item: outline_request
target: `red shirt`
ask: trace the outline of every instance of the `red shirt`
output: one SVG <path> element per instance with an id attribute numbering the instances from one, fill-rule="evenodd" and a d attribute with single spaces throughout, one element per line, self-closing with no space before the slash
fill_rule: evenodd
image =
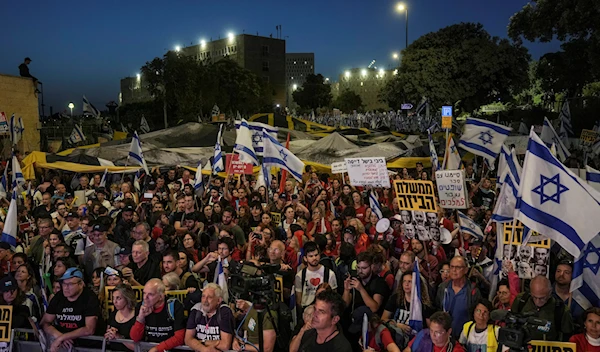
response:
<path id="1" fill-rule="evenodd" d="M 325 220 L 324 222 L 325 224 L 325 228 L 323 232 L 322 226 L 322 222 L 320 221 L 316 223 L 316 228 L 314 235 L 322 233 L 331 232 L 331 225 L 329 221 Z M 306 232 L 307 234 L 315 227 L 315 223 L 312 221 L 308 223 Z"/>
<path id="2" fill-rule="evenodd" d="M 380 339 L 382 346 L 379 346 L 376 341 L 376 331 L 377 327 L 376 326 L 375 331 L 369 331 L 369 344 L 368 346 L 372 349 L 378 352 L 384 350 L 382 351 L 388 350 L 387 348 L 389 344 L 395 343 L 391 335 L 390 331 L 386 328 L 382 330 L 380 335 Z"/>
<path id="3" fill-rule="evenodd" d="M 365 205 L 363 205 L 358 208 L 355 207 L 356 214 L 356 218 L 360 220 L 363 224 L 364 225 L 366 225 L 368 219 L 366 217 L 366 210 L 369 208 Z"/>
<path id="4" fill-rule="evenodd" d="M 576 350 L 578 351 L 593 352 L 600 352 L 600 346 L 592 346 L 587 340 L 585 336 L 585 332 L 580 334 L 574 335 L 570 338 L 569 342 L 572 342 L 576 344 Z"/>
<path id="5" fill-rule="evenodd" d="M 358 237 L 357 242 L 355 245 L 355 250 L 357 255 L 362 252 L 366 251 L 369 245 L 370 245 L 370 241 L 368 235 L 363 233 Z"/>

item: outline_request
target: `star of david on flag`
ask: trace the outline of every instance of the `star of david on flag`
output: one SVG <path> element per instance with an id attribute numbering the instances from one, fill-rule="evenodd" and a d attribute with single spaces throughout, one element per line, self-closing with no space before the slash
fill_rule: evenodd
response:
<path id="1" fill-rule="evenodd" d="M 563 162 L 571 155 L 567 148 L 559 136 L 556 132 L 551 123 L 545 116 L 541 134 L 540 136 L 542 141 L 548 146 L 555 144 L 557 156 Z"/>
<path id="2" fill-rule="evenodd" d="M 470 235 L 475 237 L 483 241 L 484 235 L 481 228 L 472 220 L 467 216 L 462 213 L 463 212 L 458 211 L 458 218 L 461 232 L 470 234 Z"/>
<path id="3" fill-rule="evenodd" d="M 572 298 L 584 309 L 594 306 L 596 307 L 600 306 L 600 234 L 588 243 L 582 252 L 581 256 L 575 260 L 572 277 L 571 288 Z"/>
<path id="4" fill-rule="evenodd" d="M 256 122 L 246 121 L 251 134 L 252 146 L 256 155 L 258 156 L 262 156 L 264 151 L 263 134 L 263 128 L 270 135 L 274 138 L 277 139 L 278 128 L 271 126 L 267 124 Z M 239 130 L 242 121 L 235 121 L 236 130 Z"/>
<path id="5" fill-rule="evenodd" d="M 554 240 L 568 252 L 575 257 L 579 257 L 586 244 L 590 242 L 598 233 L 598 226 L 590 226 L 590 222 L 600 216 L 600 193 L 590 186 L 559 161 L 532 129 L 530 133 L 527 151 L 525 157 L 514 217 L 532 230 Z"/>
<path id="6" fill-rule="evenodd" d="M 493 165 L 501 149 L 504 142 L 512 130 L 512 128 L 481 119 L 471 118 L 467 118 L 465 123 L 464 130 L 458 145 L 462 148 L 475 154 L 483 157 L 488 160 L 489 165 Z"/>
<path id="7" fill-rule="evenodd" d="M 264 147 L 263 164 L 266 167 L 278 167 L 289 172 L 295 179 L 300 181 L 302 179 L 302 175 L 304 168 L 304 163 L 297 157 L 284 147 L 264 129 L 263 134 Z"/>

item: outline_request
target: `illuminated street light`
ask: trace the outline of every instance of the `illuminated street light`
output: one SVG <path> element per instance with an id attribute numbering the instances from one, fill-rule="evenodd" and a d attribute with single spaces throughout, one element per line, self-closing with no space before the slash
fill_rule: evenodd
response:
<path id="1" fill-rule="evenodd" d="M 361 75 L 364 77 L 365 76 L 367 76 L 367 71 L 366 69 L 362 69 L 361 71 Z"/>
<path id="2" fill-rule="evenodd" d="M 398 3 L 396 7 L 396 10 L 401 13 L 404 12 L 405 12 L 405 19 L 406 24 L 405 35 L 405 49 L 408 45 L 408 10 L 407 6 L 403 3 Z"/>
<path id="3" fill-rule="evenodd" d="M 330 79 L 329 78 L 325 78 L 325 81 L 328 82 L 329 82 Z"/>
<path id="4" fill-rule="evenodd" d="M 68 105 L 69 110 L 70 108 L 71 114 L 71 119 L 73 116 L 73 110 L 75 106 L 73 102 L 70 102 Z"/>
<path id="5" fill-rule="evenodd" d="M 140 81 L 141 77 L 140 73 L 136 73 L 138 74 L 136 76 L 138 81 Z"/>
<path id="6" fill-rule="evenodd" d="M 279 108 L 280 108 L 280 104 L 276 104 L 276 107 Z"/>
<path id="7" fill-rule="evenodd" d="M 392 54 L 393 59 L 397 60 L 398 58 L 399 60 L 399 54 L 395 52 Z"/>
<path id="8" fill-rule="evenodd" d="M 297 84 L 293 84 L 292 89 L 295 91 L 297 88 Z"/>
<path id="9" fill-rule="evenodd" d="M 181 50 L 181 46 L 177 45 L 176 47 L 175 45 L 175 50 L 176 52 L 180 52 Z"/>
<path id="10" fill-rule="evenodd" d="M 351 74 L 350 71 L 345 71 L 345 76 L 346 78 L 350 78 Z"/>
<path id="11" fill-rule="evenodd" d="M 206 41 L 203 39 L 201 39 L 200 42 L 201 47 L 203 50 L 206 46 Z"/>
<path id="12" fill-rule="evenodd" d="M 405 4 L 403 3 L 399 3 L 396 8 L 398 12 L 403 12 L 407 9 Z"/>
<path id="13" fill-rule="evenodd" d="M 385 74 L 385 73 L 384 69 L 380 69 L 379 72 L 379 74 L 382 78 Z"/>
<path id="14" fill-rule="evenodd" d="M 235 36 L 233 32 L 229 32 L 228 34 L 228 38 L 230 42 L 233 42 L 235 38 Z"/>

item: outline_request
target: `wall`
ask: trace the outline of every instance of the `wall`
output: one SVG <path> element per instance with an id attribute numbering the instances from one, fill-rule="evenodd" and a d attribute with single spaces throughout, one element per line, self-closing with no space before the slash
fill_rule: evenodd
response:
<path id="1" fill-rule="evenodd" d="M 32 151 L 40 151 L 39 117 L 38 98 L 34 93 L 34 87 L 31 79 L 1 74 L 0 75 L 0 111 L 4 111 L 8 120 L 14 112 L 15 117 L 22 117 L 25 130 L 24 131 L 23 138 L 18 144 L 17 148 L 25 152 Z"/>

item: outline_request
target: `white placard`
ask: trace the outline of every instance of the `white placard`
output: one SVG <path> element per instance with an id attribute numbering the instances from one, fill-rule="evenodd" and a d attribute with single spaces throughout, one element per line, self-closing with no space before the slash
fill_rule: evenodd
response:
<path id="1" fill-rule="evenodd" d="M 469 207 L 465 183 L 464 170 L 442 170 L 436 172 L 436 182 L 438 193 L 440 207 L 447 209 L 466 209 Z"/>
<path id="2" fill-rule="evenodd" d="M 334 174 L 347 173 L 346 162 L 335 162 L 331 164 L 331 173 Z"/>
<path id="3" fill-rule="evenodd" d="M 350 184 L 353 186 L 366 186 L 391 188 L 385 157 L 371 157 L 369 158 L 345 158 L 346 167 L 350 180 Z"/>

